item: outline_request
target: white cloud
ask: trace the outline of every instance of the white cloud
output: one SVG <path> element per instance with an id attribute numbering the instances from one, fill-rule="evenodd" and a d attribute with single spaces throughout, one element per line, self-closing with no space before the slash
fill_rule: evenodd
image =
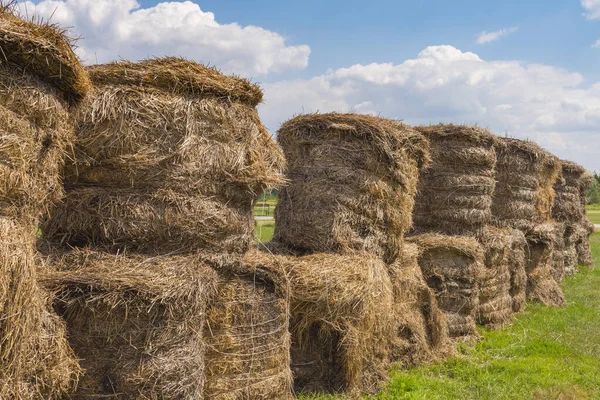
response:
<path id="1" fill-rule="evenodd" d="M 473 53 L 463 52 L 451 46 L 435 46 L 426 48 L 414 59 L 407 60 L 400 64 L 379 64 L 357 65 L 332 71 L 308 80 L 284 81 L 265 85 L 266 102 L 260 109 L 263 119 L 271 131 L 278 129 L 280 123 L 294 115 L 304 112 L 351 111 L 376 114 L 390 118 L 402 119 L 411 124 L 425 124 L 442 122 L 475 123 L 489 127 L 496 133 L 534 140 L 559 156 L 579 162 L 588 168 L 600 171 L 600 147 L 594 144 L 600 142 L 600 83 L 586 85 L 583 76 L 557 67 L 513 61 L 486 61 Z"/>
<path id="2" fill-rule="evenodd" d="M 600 39 L 596 41 L 591 47 L 594 48 L 600 48 Z"/>
<path id="3" fill-rule="evenodd" d="M 582 6 L 586 11 L 584 14 L 585 17 L 589 19 L 600 19 L 600 0 L 581 0 L 581 4 Z"/>
<path id="4" fill-rule="evenodd" d="M 213 13 L 203 11 L 198 5 L 190 1 L 160 3 L 153 7 L 143 9 L 136 0 L 43 0 L 38 2 L 27 1 L 19 3 L 21 12 L 42 17 L 71 28 L 73 34 L 85 38 L 79 42 L 78 54 L 86 63 L 102 63 L 115 60 L 120 57 L 131 60 L 170 55 L 176 55 L 215 65 L 227 72 L 234 72 L 245 76 L 266 74 L 293 68 L 302 68 L 307 65 L 310 49 L 307 45 L 289 46 L 280 34 L 255 26 L 241 26 L 235 23 L 219 25 Z"/>
<path id="5" fill-rule="evenodd" d="M 488 32 L 484 31 L 479 34 L 476 41 L 479 44 L 484 44 L 492 42 L 509 35 L 517 31 L 519 29 L 516 27 L 512 27 L 500 30 L 492 32 Z"/>

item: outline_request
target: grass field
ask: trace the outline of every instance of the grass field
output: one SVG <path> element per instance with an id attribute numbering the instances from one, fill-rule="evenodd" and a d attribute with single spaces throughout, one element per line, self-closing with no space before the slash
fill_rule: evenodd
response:
<path id="1" fill-rule="evenodd" d="M 483 339 L 474 346 L 462 345 L 459 355 L 440 363 L 408 370 L 396 369 L 391 373 L 389 382 L 379 394 L 371 399 L 600 399 L 600 269 L 582 268 L 580 274 L 566 279 L 562 284 L 568 304 L 562 309 L 553 309 L 530 304 L 524 313 L 518 315 L 512 325 L 501 330 L 493 331 L 481 330 Z M 592 235 L 592 247 L 596 264 L 600 266 L 600 232 Z M 305 400 L 342 399 L 338 396 L 300 396 Z"/>
<path id="2" fill-rule="evenodd" d="M 587 213 L 588 218 L 595 224 L 600 224 L 600 210 L 588 210 Z"/>
<path id="3" fill-rule="evenodd" d="M 265 243 L 270 241 L 273 236 L 275 224 L 274 221 L 255 221 L 255 229 L 257 237 L 259 241 Z"/>

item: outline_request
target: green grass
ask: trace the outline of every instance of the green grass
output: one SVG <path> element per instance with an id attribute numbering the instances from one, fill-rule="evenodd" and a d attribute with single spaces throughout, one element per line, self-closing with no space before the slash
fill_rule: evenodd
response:
<path id="1" fill-rule="evenodd" d="M 475 345 L 460 345 L 460 355 L 440 363 L 406 370 L 396 369 L 391 372 L 390 380 L 383 390 L 371 399 L 585 399 L 600 399 L 600 269 L 582 268 L 580 274 L 566 279 L 562 285 L 568 303 L 566 307 L 558 309 L 544 307 L 539 305 L 529 305 L 524 313 L 518 315 L 512 325 L 501 330 L 493 331 L 481 330 L 483 339 Z M 600 266 L 600 233 L 595 233 L 591 239 L 596 264 Z M 302 397 L 302 399 L 325 400 L 342 399 L 338 396 Z"/>
<path id="2" fill-rule="evenodd" d="M 255 221 L 255 229 L 258 240 L 264 243 L 269 242 L 273 236 L 275 225 L 274 221 Z"/>
<path id="3" fill-rule="evenodd" d="M 588 204 L 586 207 L 587 210 L 590 211 L 600 211 L 600 204 Z"/>
<path id="4" fill-rule="evenodd" d="M 595 224 L 600 224 L 600 210 L 589 210 L 588 208 L 587 214 L 588 218 Z"/>

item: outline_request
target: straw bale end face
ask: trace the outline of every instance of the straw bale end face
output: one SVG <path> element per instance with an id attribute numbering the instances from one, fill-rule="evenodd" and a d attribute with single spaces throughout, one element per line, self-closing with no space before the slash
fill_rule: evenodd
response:
<path id="1" fill-rule="evenodd" d="M 254 273 L 245 275 L 222 273 L 216 297 L 207 310 L 207 321 L 204 331 L 204 339 L 207 346 L 206 359 L 206 381 L 204 393 L 206 399 L 225 400 L 250 399 L 292 399 L 292 374 L 290 368 L 290 336 L 288 328 L 289 320 L 289 288 L 286 281 L 272 281 L 273 274 L 262 274 L 253 267 L 260 267 L 253 265 L 249 269 L 254 269 Z"/>
<path id="2" fill-rule="evenodd" d="M 409 242 L 417 244 L 421 253 L 418 264 L 429 287 L 435 292 L 438 304 L 447 317 L 450 337 L 472 336 L 478 337 L 476 330 L 476 314 L 479 304 L 479 292 L 478 283 L 484 271 L 485 252 L 475 238 L 434 234 L 423 234 L 408 238 Z"/>
<path id="3" fill-rule="evenodd" d="M 355 252 L 344 255 L 328 254 L 316 254 L 298 257 L 260 253 L 251 253 L 246 256 L 248 263 L 282 271 L 290 283 L 290 330 L 292 337 L 291 360 L 295 388 L 302 391 L 329 392 L 340 391 L 357 395 L 362 392 L 375 392 L 385 378 L 390 361 L 391 339 L 394 334 L 393 316 L 389 311 L 393 306 L 393 294 L 390 280 L 385 264 L 379 259 L 367 253 Z M 269 248 L 281 248 L 281 246 L 269 246 Z"/>
<path id="4" fill-rule="evenodd" d="M 286 156 L 289 185 L 281 191 L 276 213 L 275 240 L 291 247 L 308 251 L 322 251 L 345 252 L 353 250 L 368 251 L 391 262 L 399 256 L 401 239 L 412 223 L 411 217 L 419 170 L 429 163 L 428 142 L 423 136 L 411 128 L 399 122 L 365 115 L 331 113 L 302 115 L 292 119 L 283 124 L 278 134 L 278 140 Z"/>
<path id="5" fill-rule="evenodd" d="M 33 20 L 25 20 L 20 17 L 8 5 L 0 6 L 0 47 L 2 51 L 1 59 L 16 65 L 19 65 L 23 73 L 34 75 L 61 91 L 65 99 L 71 102 L 76 102 L 85 96 L 91 86 L 88 77 L 72 49 L 73 40 L 66 35 L 66 31 L 54 24 L 43 22 L 38 23 Z"/>
<path id="6" fill-rule="evenodd" d="M 149 257 L 141 255 L 115 255 L 81 248 L 62 254 L 54 251 L 49 260 L 54 269 L 41 277 L 42 284 L 56 293 L 55 306 L 67 323 L 69 341 L 86 371 L 77 388 L 76 397 L 113 396 L 118 393 L 125 398 L 141 398 L 202 399 L 205 382 L 205 346 L 201 333 L 205 327 L 206 307 L 215 295 L 219 279 L 215 271 L 207 267 L 197 256 L 167 256 Z"/>

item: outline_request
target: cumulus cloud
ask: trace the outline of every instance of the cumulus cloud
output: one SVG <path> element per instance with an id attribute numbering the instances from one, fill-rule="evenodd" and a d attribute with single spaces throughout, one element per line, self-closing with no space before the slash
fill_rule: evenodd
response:
<path id="1" fill-rule="evenodd" d="M 584 14 L 585 17 L 589 19 L 600 19 L 600 0 L 581 0 L 581 4 L 582 6 L 586 11 Z"/>
<path id="2" fill-rule="evenodd" d="M 402 119 L 411 124 L 425 124 L 442 122 L 475 123 L 490 127 L 495 133 L 534 140 L 560 156 L 580 162 L 588 168 L 600 171 L 600 148 L 592 143 L 597 143 L 600 138 L 600 83 L 586 84 L 582 75 L 551 66 L 510 61 L 487 61 L 470 52 L 463 52 L 451 46 L 434 46 L 424 49 L 416 58 L 407 60 L 400 64 L 382 64 L 356 65 L 332 71 L 308 80 L 283 81 L 265 85 L 266 103 L 259 110 L 269 129 L 276 130 L 281 122 L 295 114 L 319 111 L 351 111 L 376 114 L 389 118 Z"/>
<path id="3" fill-rule="evenodd" d="M 592 46 L 592 48 L 600 48 L 600 39 L 596 41 Z"/>
<path id="4" fill-rule="evenodd" d="M 84 38 L 79 42 L 78 55 L 87 63 L 102 63 L 115 60 L 120 57 L 135 61 L 143 58 L 176 55 L 219 66 L 222 70 L 248 76 L 265 74 L 293 68 L 302 68 L 307 65 L 310 49 L 307 45 L 293 46 L 286 44 L 286 39 L 279 34 L 256 26 L 241 26 L 237 23 L 221 24 L 217 22 L 213 13 L 202 10 L 199 5 L 189 1 L 164 2 L 145 9 L 135 0 L 43 0 L 34 2 L 26 1 L 19 3 L 21 12 L 42 17 L 71 28 L 73 34 Z"/>
<path id="5" fill-rule="evenodd" d="M 484 31 L 479 34 L 476 41 L 479 44 L 484 44 L 492 42 L 509 35 L 517 31 L 519 29 L 516 27 L 512 27 L 500 30 L 492 32 L 488 32 Z"/>

